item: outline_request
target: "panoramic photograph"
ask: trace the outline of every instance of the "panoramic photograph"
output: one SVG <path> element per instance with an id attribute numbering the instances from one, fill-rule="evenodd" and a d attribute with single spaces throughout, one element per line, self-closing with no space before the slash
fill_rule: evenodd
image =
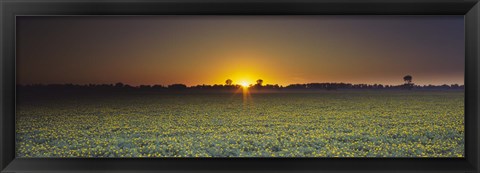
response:
<path id="1" fill-rule="evenodd" d="M 440 158 L 465 158 L 464 102 L 465 98 L 464 74 L 465 58 L 464 16 L 351 16 L 347 15 L 297 16 L 215 16 L 163 15 L 157 16 L 16 16 L 16 158 L 140 158 L 257 157 L 302 158 L 306 157 L 325 158 L 337 157 L 346 158 L 415 158 L 419 157 Z"/>

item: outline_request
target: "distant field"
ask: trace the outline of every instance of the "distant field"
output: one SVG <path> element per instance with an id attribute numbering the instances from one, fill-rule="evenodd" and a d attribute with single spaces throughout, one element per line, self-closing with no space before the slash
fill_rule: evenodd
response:
<path id="1" fill-rule="evenodd" d="M 21 99 L 17 105 L 16 144 L 18 157 L 464 157 L 464 91 L 359 91 L 328 91 L 312 93 L 273 93 L 255 94 L 245 97 L 241 94 L 158 94 L 150 93 L 109 96 L 84 95 L 75 97 L 67 96 Z"/>

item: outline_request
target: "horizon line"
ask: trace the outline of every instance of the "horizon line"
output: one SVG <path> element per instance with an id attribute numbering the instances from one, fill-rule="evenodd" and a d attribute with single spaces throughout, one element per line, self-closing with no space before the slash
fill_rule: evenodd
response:
<path id="1" fill-rule="evenodd" d="M 90 85 L 113 85 L 121 83 L 125 86 L 127 85 L 132 87 L 149 86 L 154 86 L 156 85 L 163 86 L 167 87 L 171 85 L 177 85 L 179 84 L 184 85 L 188 87 L 203 86 L 212 86 L 217 85 L 224 86 L 230 86 L 225 83 L 221 84 L 203 84 L 189 85 L 182 83 L 160 84 L 143 84 L 131 85 L 127 83 L 121 82 L 114 82 L 112 83 L 82 83 L 84 84 L 78 83 L 40 83 L 20 84 L 16 84 L 17 86 L 38 85 L 77 85 L 81 86 Z M 265 83 L 267 84 L 262 84 L 262 86 L 271 85 L 277 85 L 281 87 L 285 87 L 291 85 L 315 84 L 341 84 L 362 85 L 373 85 L 394 86 L 398 86 L 403 85 L 406 83 L 396 84 L 392 84 L 370 83 L 358 83 L 338 82 L 310 82 L 306 83 L 293 83 L 285 85 L 275 84 Z M 411 83 L 415 86 L 436 86 L 449 85 L 447 86 L 455 85 L 464 86 L 465 84 L 454 83 L 448 84 L 447 83 L 441 84 L 419 84 Z M 238 83 L 237 83 L 229 85 L 232 86 L 242 86 L 242 84 Z M 254 86 L 257 84 L 255 83 L 251 83 L 253 84 L 249 84 L 249 86 Z"/>

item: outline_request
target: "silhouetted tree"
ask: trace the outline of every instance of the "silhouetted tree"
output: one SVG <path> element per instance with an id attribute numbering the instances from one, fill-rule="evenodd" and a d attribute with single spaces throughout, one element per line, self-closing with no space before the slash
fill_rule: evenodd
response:
<path id="1" fill-rule="evenodd" d="M 153 84 L 152 89 L 156 89 L 156 90 L 160 89 L 164 89 L 165 87 L 161 85 L 156 84 L 158 85 L 154 85 Z"/>
<path id="2" fill-rule="evenodd" d="M 258 79 L 256 82 L 257 87 L 258 86 L 262 86 L 263 82 L 263 80 L 262 79 Z"/>
<path id="3" fill-rule="evenodd" d="M 168 88 L 171 89 L 185 89 L 188 87 L 184 84 L 171 84 L 173 85 L 168 85 Z"/>
<path id="4" fill-rule="evenodd" d="M 231 79 L 227 79 L 225 82 L 227 86 L 228 84 L 228 86 L 232 85 L 233 81 Z"/>
<path id="5" fill-rule="evenodd" d="M 120 88 L 124 87 L 124 84 L 120 82 L 119 82 L 115 84 L 115 87 Z"/>
<path id="6" fill-rule="evenodd" d="M 412 81 L 412 76 L 411 75 L 407 75 L 403 77 L 403 79 L 405 82 L 405 84 L 410 84 Z"/>
<path id="7" fill-rule="evenodd" d="M 411 90 L 413 88 L 414 84 L 412 82 L 412 77 L 411 75 L 407 75 L 403 77 L 403 79 L 405 82 L 404 87 L 407 89 Z"/>

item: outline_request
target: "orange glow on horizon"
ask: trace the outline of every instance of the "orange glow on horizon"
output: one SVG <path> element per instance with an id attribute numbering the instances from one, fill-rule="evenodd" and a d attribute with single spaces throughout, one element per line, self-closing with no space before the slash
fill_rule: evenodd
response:
<path id="1" fill-rule="evenodd" d="M 250 84 L 248 82 L 244 81 L 243 80 L 240 84 L 242 87 L 247 88 L 248 88 Z"/>

